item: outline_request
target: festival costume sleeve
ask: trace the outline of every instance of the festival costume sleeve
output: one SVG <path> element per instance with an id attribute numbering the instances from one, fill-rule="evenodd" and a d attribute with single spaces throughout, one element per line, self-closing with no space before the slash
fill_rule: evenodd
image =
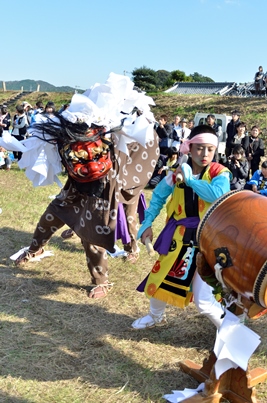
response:
<path id="1" fill-rule="evenodd" d="M 213 203 L 217 199 L 230 190 L 230 178 L 228 172 L 223 172 L 218 175 L 212 179 L 210 184 L 204 180 L 195 179 L 193 176 L 191 167 L 186 163 L 182 165 L 182 169 L 185 179 L 186 185 L 191 187 L 202 199 L 210 203 Z"/>
<path id="2" fill-rule="evenodd" d="M 259 191 L 261 195 L 266 196 L 267 196 L 267 189 L 263 189 Z"/>
<path id="3" fill-rule="evenodd" d="M 172 192 L 173 188 L 173 186 L 171 186 L 166 182 L 166 178 L 163 178 L 156 187 L 153 192 L 149 207 L 145 212 L 145 217 L 141 227 L 140 228 L 137 235 L 137 239 L 139 239 L 144 231 L 151 226 L 156 217 L 158 216 L 168 197 Z"/>

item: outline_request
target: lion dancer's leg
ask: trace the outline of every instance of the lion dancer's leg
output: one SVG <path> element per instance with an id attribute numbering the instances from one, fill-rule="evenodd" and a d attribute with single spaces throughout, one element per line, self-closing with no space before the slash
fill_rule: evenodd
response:
<path id="1" fill-rule="evenodd" d="M 83 246 L 86 254 L 87 266 L 91 275 L 92 284 L 97 285 L 90 289 L 88 293 L 89 298 L 95 298 L 93 299 L 105 297 L 108 292 L 112 287 L 113 284 L 109 283 L 108 278 L 108 266 L 107 253 L 105 249 L 99 246 L 93 245 L 84 241 L 82 241 Z"/>
<path id="2" fill-rule="evenodd" d="M 40 256 L 44 251 L 43 247 L 47 244 L 54 233 L 59 229 L 63 227 L 65 223 L 55 215 L 50 203 L 46 210 L 41 217 L 37 225 L 30 245 L 28 250 L 24 252 L 18 257 L 16 261 L 16 265 L 22 265 L 26 263 L 36 256 Z"/>

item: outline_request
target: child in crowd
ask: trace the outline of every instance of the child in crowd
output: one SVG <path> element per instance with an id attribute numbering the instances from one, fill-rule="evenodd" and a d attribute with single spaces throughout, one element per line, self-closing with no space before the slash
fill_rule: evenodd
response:
<path id="1" fill-rule="evenodd" d="M 0 147 L 0 169 L 3 169 L 10 170 L 12 162 L 7 150 L 5 150 L 1 145 Z"/>
<path id="2" fill-rule="evenodd" d="M 230 156 L 226 165 L 232 173 L 233 177 L 230 183 L 230 189 L 233 190 L 239 190 L 243 189 L 246 183 L 246 181 L 248 177 L 249 169 L 249 165 L 247 160 L 245 157 L 245 152 L 242 146 L 240 145 L 236 145 L 233 150 L 233 155 Z"/>
<path id="3" fill-rule="evenodd" d="M 261 169 L 256 171 L 251 178 L 247 183 L 244 188 L 247 189 L 251 190 L 256 193 L 266 196 L 267 196 L 267 161 L 264 161 L 261 165 Z"/>
<path id="4" fill-rule="evenodd" d="M 176 169 L 175 174 L 171 173 L 164 178 L 154 190 L 149 207 L 145 212 L 145 218 L 138 233 L 144 245 L 147 238 L 153 241 L 152 223 L 159 214 L 161 209 L 170 195 L 172 196 L 167 204 L 167 223 L 154 245 L 154 249 L 159 252 L 159 256 L 147 278 L 137 287 L 138 291 L 143 291 L 150 300 L 150 310 L 149 314 L 133 322 L 132 327 L 136 329 L 143 329 L 166 323 L 164 312 L 167 303 L 183 308 L 189 304 L 193 291 L 195 303 L 199 312 L 205 315 L 219 328 L 222 320 L 223 310 L 220 303 L 216 301 L 210 286 L 204 282 L 196 271 L 196 256 L 197 252 L 196 233 L 199 222 L 211 204 L 218 198 L 230 190 L 230 180 L 231 174 L 227 168 L 217 163 L 212 161 L 218 144 L 218 139 L 214 130 L 205 124 L 194 128 L 179 150 L 184 154 L 190 153 L 189 161 Z"/>

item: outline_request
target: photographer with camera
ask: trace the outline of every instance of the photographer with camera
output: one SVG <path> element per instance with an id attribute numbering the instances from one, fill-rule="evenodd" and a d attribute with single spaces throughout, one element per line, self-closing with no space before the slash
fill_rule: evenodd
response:
<path id="1" fill-rule="evenodd" d="M 236 145 L 233 150 L 233 154 L 228 157 L 228 161 L 226 165 L 228 169 L 232 172 L 233 177 L 230 183 L 230 190 L 239 190 L 243 189 L 246 183 L 247 177 L 248 179 L 249 168 L 249 164 L 245 156 L 245 152 L 241 145 Z"/>

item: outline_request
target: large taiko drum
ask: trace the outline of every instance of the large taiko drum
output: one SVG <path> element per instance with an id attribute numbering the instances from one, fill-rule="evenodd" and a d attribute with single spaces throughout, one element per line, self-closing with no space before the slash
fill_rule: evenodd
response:
<path id="1" fill-rule="evenodd" d="M 227 193 L 213 203 L 200 222 L 197 233 L 197 238 L 200 250 L 203 254 L 212 270 L 218 262 L 222 267 L 222 277 L 225 284 L 237 293 L 248 299 L 253 301 L 262 306 L 267 308 L 267 198 L 251 191 L 243 190 Z"/>

